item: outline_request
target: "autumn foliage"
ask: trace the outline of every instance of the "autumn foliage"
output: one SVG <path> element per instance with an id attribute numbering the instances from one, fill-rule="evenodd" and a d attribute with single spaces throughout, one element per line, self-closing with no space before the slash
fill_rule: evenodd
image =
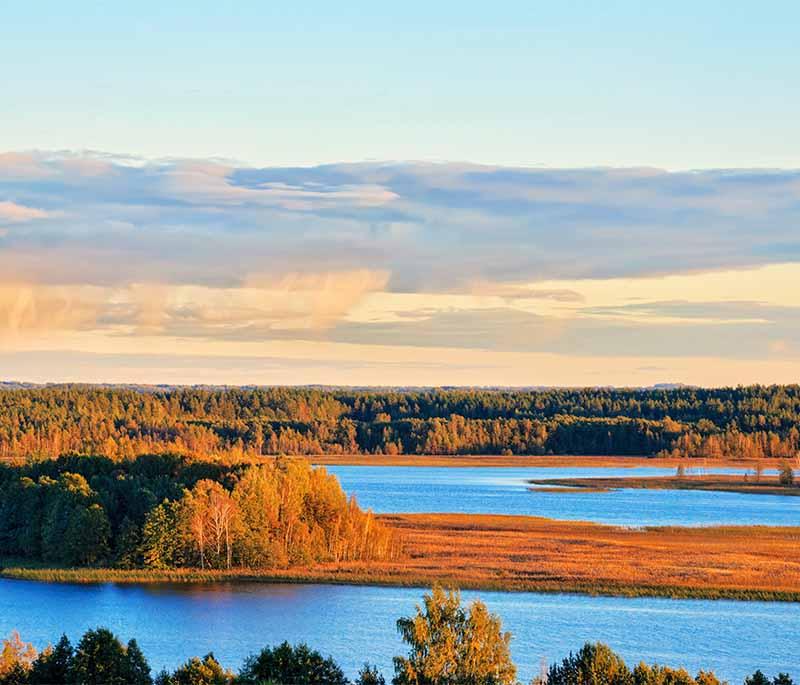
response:
<path id="1" fill-rule="evenodd" d="M 666 455 L 706 457 L 793 458 L 800 449 L 800 385 L 727 388 L 625 389 L 594 388 L 519 391 L 489 390 L 336 390 L 273 388 L 220 389 L 66 386 L 0 389 L 0 461 L 52 458 L 71 452 L 98 454 L 120 461 L 142 454 L 171 453 L 236 460 L 281 454 L 499 454 Z"/>
<path id="2" fill-rule="evenodd" d="M 273 568 L 310 565 L 318 562 L 395 559 L 400 552 L 396 535 L 345 495 L 335 477 L 301 459 L 272 459 L 260 465 L 233 465 L 211 464 L 162 455 L 115 462 L 103 457 L 69 457 L 25 466 L 0 468 L 0 515 L 6 524 L 0 530 L 0 554 L 71 566 L 111 564 L 124 568 L 155 568 L 197 567 L 206 569 Z"/>

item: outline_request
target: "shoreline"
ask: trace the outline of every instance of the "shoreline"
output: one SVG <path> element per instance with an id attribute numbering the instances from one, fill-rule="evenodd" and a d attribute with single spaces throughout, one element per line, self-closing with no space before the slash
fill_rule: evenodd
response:
<path id="1" fill-rule="evenodd" d="M 0 578 L 65 583 L 205 584 L 242 582 L 339 584 L 408 587 L 429 587 L 435 583 L 472 590 L 581 594 L 627 597 L 649 597 L 800 602 L 800 527 L 777 528 L 754 526 L 699 528 L 662 528 L 628 529 L 598 524 L 517 516 L 441 514 L 386 514 L 379 517 L 403 536 L 406 555 L 393 562 L 322 564 L 312 568 L 207 570 L 193 569 L 158 570 L 95 568 L 60 569 L 8 559 L 1 562 Z"/>
<path id="2" fill-rule="evenodd" d="M 357 466 L 474 467 L 520 468 L 525 467 L 548 468 L 568 467 L 625 468 L 647 467 L 675 468 L 682 466 L 689 468 L 735 468 L 752 471 L 759 464 L 765 469 L 776 469 L 782 460 L 770 458 L 756 459 L 648 457 L 635 456 L 537 455 L 420 455 L 346 454 L 338 455 L 325 454 L 321 455 L 304 455 L 314 465 L 326 466 L 330 465 Z"/>

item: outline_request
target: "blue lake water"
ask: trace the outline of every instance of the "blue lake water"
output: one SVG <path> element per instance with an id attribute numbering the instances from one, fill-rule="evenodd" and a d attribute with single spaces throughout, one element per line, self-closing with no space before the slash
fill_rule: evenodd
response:
<path id="1" fill-rule="evenodd" d="M 336 465 L 325 467 L 337 476 L 346 492 L 355 494 L 360 504 L 377 512 L 418 513 L 451 512 L 527 515 L 566 520 L 579 520 L 626 526 L 656 526 L 673 525 L 696 526 L 719 525 L 800 525 L 800 497 L 697 491 L 622 489 L 609 492 L 542 492 L 529 490 L 528 479 L 561 478 L 672 476 L 676 470 L 654 467 L 622 468 L 549 468 L 361 466 Z M 703 473 L 742 473 L 734 469 L 706 469 Z"/>
<path id="2" fill-rule="evenodd" d="M 352 677 L 365 659 L 377 664 L 388 677 L 391 673 L 391 657 L 404 652 L 394 626 L 397 617 L 411 614 L 423 591 L 415 589 L 316 585 L 252 584 L 201 586 L 163 585 L 159 586 L 79 585 L 40 584 L 24 581 L 0 580 L 0 635 L 15 629 L 40 648 L 56 640 L 63 631 L 74 641 L 88 628 L 107 625 L 124 640 L 136 637 L 155 672 L 164 666 L 173 668 L 192 655 L 203 655 L 212 649 L 225 666 L 238 669 L 247 654 L 284 640 L 303 641 L 336 659 Z M 771 675 L 784 670 L 800 677 L 800 605 L 785 603 L 591 597 L 572 595 L 543 595 L 532 593 L 464 592 L 465 600 L 479 595 L 514 635 L 512 653 L 524 683 L 537 673 L 542 656 L 550 663 L 577 649 L 586 641 L 603 640 L 633 665 L 641 659 L 685 667 L 694 673 L 700 668 L 712 669 L 734 685 L 758 667 Z"/>

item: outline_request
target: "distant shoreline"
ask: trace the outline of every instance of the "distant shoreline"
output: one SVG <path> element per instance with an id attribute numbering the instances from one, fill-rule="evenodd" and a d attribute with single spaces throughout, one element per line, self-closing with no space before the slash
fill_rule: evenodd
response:
<path id="1" fill-rule="evenodd" d="M 607 468 L 612 467 L 622 468 L 655 467 L 676 469 L 680 466 L 690 469 L 717 468 L 734 468 L 753 471 L 758 465 L 765 469 L 777 469 L 782 460 L 769 458 L 759 459 L 695 458 L 621 456 L 551 455 L 425 455 L 346 454 L 305 455 L 313 464 L 324 466 L 396 466 L 517 468 L 528 467 L 544 468 L 575 467 Z"/>
<path id="2" fill-rule="evenodd" d="M 405 558 L 391 562 L 323 564 L 312 568 L 207 570 L 193 569 L 162 570 L 89 568 L 50 568 L 9 559 L 2 562 L 1 578 L 70 583 L 186 583 L 255 582 L 320 583 L 412 587 L 425 587 L 436 583 L 468 589 L 518 592 L 567 593 L 629 597 L 656 597 L 800 602 L 800 527 L 727 526 L 723 527 L 669 527 L 630 529 L 598 524 L 518 516 L 443 514 L 386 514 L 378 518 L 398 530 L 404 541 Z"/>
<path id="3" fill-rule="evenodd" d="M 759 495 L 800 496 L 800 485 L 786 486 L 780 484 L 777 477 L 762 475 L 758 481 L 752 476 L 746 482 L 740 475 L 732 476 L 725 475 L 703 476 L 687 475 L 682 477 L 674 476 L 666 477 L 620 478 L 603 477 L 599 478 L 574 478 L 532 479 L 527 481 L 533 485 L 530 489 L 537 492 L 601 492 L 622 489 L 696 490 L 728 492 Z"/>

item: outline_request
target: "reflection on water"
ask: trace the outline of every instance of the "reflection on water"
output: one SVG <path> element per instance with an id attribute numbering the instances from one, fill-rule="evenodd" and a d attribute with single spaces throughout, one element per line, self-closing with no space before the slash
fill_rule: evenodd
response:
<path id="1" fill-rule="evenodd" d="M 120 586 L 109 584 L 89 586 L 45 584 L 0 579 L 0 635 L 15 629 L 40 648 L 64 632 L 75 641 L 87 628 L 106 625 L 126 640 L 136 636 L 155 671 L 164 666 L 173 668 L 191 655 L 203 655 L 212 649 L 227 667 L 238 668 L 246 655 L 270 643 L 304 641 L 340 662 L 351 677 L 366 659 L 377 663 L 387 676 L 391 673 L 391 657 L 403 651 L 394 624 L 398 617 L 412 612 L 422 590 L 399 588 L 273 584 Z M 614 598 L 518 593 L 480 592 L 480 596 L 514 634 L 512 652 L 524 683 L 537 672 L 541 657 L 557 660 L 589 640 L 606 641 L 632 664 L 643 658 L 690 669 L 711 668 L 734 684 L 758 667 L 770 674 L 783 670 L 800 676 L 800 655 L 796 643 L 800 632 L 800 606 L 784 603 Z M 477 594 L 464 592 L 465 599 Z"/>
<path id="2" fill-rule="evenodd" d="M 671 476 L 676 470 L 653 467 L 625 468 L 537 468 L 366 466 L 336 466 L 325 467 L 339 478 L 345 491 L 356 495 L 361 505 L 379 512 L 420 513 L 446 512 L 530 515 L 567 520 L 581 520 L 627 526 L 684 525 L 800 525 L 800 497 L 789 497 L 718 492 L 663 490 L 617 490 L 609 492 L 586 492 L 552 493 L 529 490 L 528 479 L 552 478 L 628 477 Z M 703 473 L 742 473 L 734 469 L 706 469 Z"/>

